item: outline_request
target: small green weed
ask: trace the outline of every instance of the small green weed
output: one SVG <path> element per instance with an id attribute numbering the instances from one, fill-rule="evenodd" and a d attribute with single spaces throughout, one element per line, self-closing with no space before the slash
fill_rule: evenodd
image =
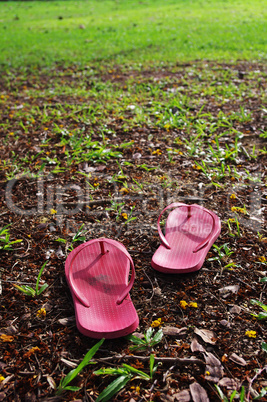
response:
<path id="1" fill-rule="evenodd" d="M 95 362 L 91 362 L 92 357 L 93 357 L 103 343 L 105 339 L 103 338 L 95 345 L 89 350 L 82 361 L 78 366 L 78 367 L 70 371 L 65 377 L 61 379 L 59 386 L 57 388 L 56 395 L 60 395 L 65 392 L 68 391 L 77 391 L 81 388 L 80 387 L 67 385 L 72 381 L 76 378 L 76 377 L 83 369 L 85 367 L 90 364 L 95 364 Z"/>
<path id="2" fill-rule="evenodd" d="M 238 397 L 240 402 L 244 402 L 245 400 L 245 390 L 244 386 L 242 386 L 241 391 L 239 395 L 238 394 L 236 390 L 233 391 L 229 399 L 226 397 L 221 389 L 218 385 L 215 385 L 215 387 L 219 395 L 219 396 L 223 402 L 231 402 Z"/>
<path id="3" fill-rule="evenodd" d="M 117 222 L 120 218 L 122 212 L 123 206 L 126 204 L 123 202 L 118 202 L 115 200 L 111 200 L 111 206 L 104 209 L 107 211 L 111 211 L 115 212 L 116 216 L 116 220 Z"/>
<path id="4" fill-rule="evenodd" d="M 23 293 L 28 296 L 34 297 L 38 296 L 48 288 L 48 284 L 47 283 L 43 284 L 39 289 L 39 284 L 41 276 L 46 265 L 48 261 L 46 261 L 42 266 L 39 272 L 36 283 L 35 289 L 34 289 L 28 285 L 20 285 L 14 284 L 14 285 L 16 288 L 17 289 Z"/>
<path id="5" fill-rule="evenodd" d="M 257 314 L 254 314 L 252 313 L 250 314 L 259 320 L 266 320 L 267 318 L 267 305 L 257 300 L 253 299 L 249 301 L 252 305 L 256 305 L 262 308 L 263 310 L 263 311 Z"/>
<path id="6" fill-rule="evenodd" d="M 163 336 L 163 332 L 162 329 L 161 329 L 155 333 L 154 334 L 154 329 L 150 327 L 145 333 L 143 338 L 140 338 L 132 334 L 127 336 L 126 339 L 127 339 L 134 343 L 134 345 L 129 347 L 130 350 L 136 350 L 140 351 L 149 350 L 149 351 L 153 350 L 153 347 L 161 341 Z"/>
<path id="7" fill-rule="evenodd" d="M 129 365 L 125 364 L 118 368 L 105 368 L 98 370 L 93 373 L 96 375 L 114 375 L 119 376 L 113 382 L 109 384 L 107 388 L 99 395 L 96 401 L 99 402 L 105 402 L 112 398 L 115 394 L 125 387 L 128 382 L 133 379 L 139 379 L 147 381 L 151 381 L 158 367 L 159 363 L 155 365 L 155 355 L 150 351 L 153 351 L 153 347 L 160 342 L 163 336 L 163 332 L 161 329 L 154 334 L 154 329 L 150 327 L 144 335 L 144 338 L 139 338 L 131 334 L 126 337 L 126 339 L 134 343 L 134 345 L 129 347 L 130 350 L 136 350 L 143 351 L 148 350 L 150 354 L 149 362 L 150 374 L 148 374 Z"/>
<path id="8" fill-rule="evenodd" d="M 229 236 L 234 237 L 237 235 L 239 238 L 241 235 L 240 228 L 240 224 L 237 218 L 237 216 L 234 217 L 236 218 L 230 218 L 227 220 L 227 224 L 229 231 Z M 231 225 L 231 223 L 234 223 L 236 226 L 236 231 L 237 232 L 233 233 Z"/>
<path id="9" fill-rule="evenodd" d="M 217 256 L 213 257 L 208 259 L 208 261 L 217 261 L 221 264 L 227 260 L 233 253 L 228 245 L 228 243 L 226 243 L 221 246 L 218 246 L 214 244 L 213 247 L 214 248 L 216 253 L 217 253 Z"/>
<path id="10" fill-rule="evenodd" d="M 158 364 L 155 365 L 155 357 L 152 353 L 150 356 L 150 375 L 129 365 L 125 364 L 118 368 L 105 368 L 98 370 L 93 373 L 96 375 L 113 375 L 120 376 L 111 383 L 108 386 L 97 398 L 96 402 L 105 402 L 109 400 L 127 384 L 130 380 L 135 379 L 139 379 L 147 381 L 151 381 L 158 367 Z"/>
<path id="11" fill-rule="evenodd" d="M 259 320 L 266 320 L 267 318 L 267 305 L 258 300 L 253 299 L 249 301 L 252 305 L 256 305 L 260 307 L 263 311 L 257 314 L 255 314 L 251 313 L 251 315 Z M 267 277 L 264 277 L 260 279 L 260 282 L 266 284 L 267 282 Z"/>
<path id="12" fill-rule="evenodd" d="M 67 251 L 72 251 L 74 248 L 74 243 L 80 241 L 78 242 L 83 242 L 87 239 L 86 238 L 83 234 L 87 232 L 86 231 L 82 229 L 84 225 L 85 224 L 82 224 L 75 235 L 72 238 L 69 244 L 66 239 L 62 238 L 59 238 L 55 240 L 62 243 L 63 243 L 67 245 Z"/>
<path id="13" fill-rule="evenodd" d="M 8 251 L 13 250 L 12 245 L 18 243 L 22 242 L 22 239 L 18 239 L 13 241 L 10 241 L 10 235 L 8 227 L 10 226 L 10 224 L 5 226 L 1 229 L 0 230 L 0 250 Z"/>
<path id="14" fill-rule="evenodd" d="M 131 207 L 129 215 L 125 213 L 123 215 L 125 218 L 125 222 L 123 222 L 123 225 L 125 225 L 131 222 L 132 221 L 137 219 L 137 217 L 134 217 L 132 216 L 134 208 L 136 207 L 134 206 L 132 207 Z"/>

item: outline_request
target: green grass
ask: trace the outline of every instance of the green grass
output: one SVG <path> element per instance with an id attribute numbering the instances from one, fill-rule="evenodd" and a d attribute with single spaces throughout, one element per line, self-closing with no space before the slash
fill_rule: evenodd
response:
<path id="1" fill-rule="evenodd" d="M 19 75 L 9 71 L 2 75 L 2 81 L 6 89 L 0 95 L 0 133 L 3 149 L 9 144 L 28 143 L 23 153 L 15 152 L 11 149 L 0 164 L 7 181 L 18 175 L 30 171 L 34 173 L 51 171 L 54 175 L 85 164 L 108 164 L 117 159 L 122 160 L 134 147 L 134 141 L 130 141 L 129 133 L 135 132 L 137 127 L 147 127 L 157 133 L 161 132 L 166 143 L 149 151 L 154 155 L 164 153 L 171 167 L 177 158 L 192 158 L 195 172 L 201 173 L 209 183 L 222 189 L 229 180 L 238 180 L 242 177 L 253 181 L 252 175 L 244 168 L 241 173 L 237 165 L 242 155 L 252 162 L 267 152 L 262 138 L 263 124 L 256 116 L 256 111 L 264 113 L 266 101 L 266 90 L 261 84 L 261 71 L 251 64 L 247 63 L 246 79 L 238 79 L 238 65 L 231 70 L 223 65 L 209 68 L 206 61 L 200 63 L 192 62 L 185 66 L 174 66 L 168 71 L 161 71 L 159 79 L 156 72 L 147 77 L 143 71 L 134 71 L 131 67 L 114 70 L 102 67 L 91 69 L 46 67 L 26 72 L 21 69 Z M 112 179 L 123 187 L 138 193 L 143 187 L 137 188 L 138 181 L 129 184 L 124 172 L 120 171 L 117 177 Z M 257 120 L 260 127 L 253 141 L 244 143 L 244 136 L 247 132 L 247 125 L 255 126 Z M 166 181 L 161 181 L 162 187 L 167 187 L 171 184 L 166 176 Z M 148 170 L 156 168 L 143 166 L 140 160 L 140 170 Z M 90 186 L 94 191 L 98 191 L 97 183 L 91 182 Z M 247 99 L 257 99 L 257 106 L 250 104 Z M 151 132 L 147 141 L 154 141 L 156 137 Z M 118 220 L 121 211 L 116 208 Z M 98 74 L 108 77 L 106 81 Z"/>
<path id="2" fill-rule="evenodd" d="M 130 0 L 124 1 L 92 0 L 86 1 L 21 2 L 0 2 L 0 65 L 16 67 L 23 65 L 49 65 L 55 62 L 72 64 L 72 62 L 84 64 L 94 61 L 103 61 L 115 63 L 163 61 L 180 62 L 199 59 L 220 60 L 227 61 L 241 59 L 251 59 L 258 60 L 266 58 L 266 15 L 266 4 L 264 0 L 234 0 L 230 1 L 210 0 L 199 1 L 195 0 L 145 0 L 141 2 Z"/>

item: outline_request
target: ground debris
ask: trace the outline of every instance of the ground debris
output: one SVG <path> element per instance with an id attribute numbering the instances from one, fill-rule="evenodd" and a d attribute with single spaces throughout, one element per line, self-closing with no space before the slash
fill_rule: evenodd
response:
<path id="1" fill-rule="evenodd" d="M 266 277 L 266 225 L 267 211 L 265 183 L 267 162 L 265 109 L 266 99 L 265 66 L 259 63 L 242 62 L 226 64 L 206 61 L 160 67 L 133 68 L 128 66 L 114 66 L 112 74 L 106 66 L 73 67 L 53 66 L 49 69 L 10 69 L 0 75 L 0 228 L 9 225 L 10 240 L 22 239 L 21 243 L 13 244 L 10 251 L 0 249 L 1 332 L 0 337 L 0 399 L 10 402 L 21 400 L 56 401 L 55 389 L 63 378 L 97 342 L 80 334 L 76 327 L 72 298 L 65 278 L 64 258 L 84 240 L 73 239 L 81 227 L 86 241 L 97 237 L 107 237 L 120 241 L 129 250 L 135 265 L 136 275 L 131 297 L 141 321 L 136 336 L 144 340 L 144 334 L 153 324 L 155 333 L 161 329 L 164 335 L 161 342 L 137 353 L 131 349 L 132 344 L 127 338 L 106 340 L 93 361 L 79 376 L 80 391 L 65 393 L 64 400 L 95 399 L 111 381 L 110 377 L 96 378 L 92 371 L 105 367 L 116 367 L 127 364 L 150 375 L 150 354 L 155 355 L 155 364 L 159 364 L 152 381 L 131 380 L 116 399 L 125 400 L 160 400 L 161 394 L 178 401 L 218 399 L 215 383 L 227 390 L 236 389 L 242 384 L 248 392 L 259 395 L 264 385 L 266 354 L 262 348 L 264 340 L 264 322 L 254 318 L 250 313 L 258 313 L 257 306 L 251 308 L 250 299 L 256 299 L 266 304 L 265 284 L 259 280 Z M 160 211 L 169 204 L 176 201 L 202 205 L 218 214 L 222 224 L 221 234 L 198 272 L 182 275 L 166 275 L 151 268 L 151 257 L 161 243 L 157 231 L 157 221 Z M 28 297 L 13 285 L 29 285 L 34 289 L 41 266 L 48 260 L 39 285 L 49 284 L 46 291 L 37 297 Z"/>
<path id="2" fill-rule="evenodd" d="M 192 396 L 193 401 L 196 402 L 209 402 L 209 399 L 206 391 L 199 383 L 195 382 L 191 384 L 190 385 L 190 392 Z"/>

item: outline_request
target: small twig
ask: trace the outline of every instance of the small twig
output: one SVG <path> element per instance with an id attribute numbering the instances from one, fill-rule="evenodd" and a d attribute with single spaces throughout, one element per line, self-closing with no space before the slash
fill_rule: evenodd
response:
<path id="1" fill-rule="evenodd" d="M 232 275 L 235 279 L 246 286 L 247 286 L 254 290 L 255 291 L 257 291 L 257 289 L 254 289 L 256 288 L 247 283 L 243 281 L 239 278 L 234 275 Z"/>
<path id="2" fill-rule="evenodd" d="M 149 390 L 150 393 L 153 391 L 157 383 L 157 380 L 155 380 Z"/>
<path id="3" fill-rule="evenodd" d="M 28 255 L 29 254 L 27 254 L 30 248 L 30 244 L 27 238 L 25 236 L 24 239 L 25 240 L 27 244 L 27 248 L 24 254 L 21 255 L 15 254 L 15 256 L 22 258 Z M 20 249 L 18 249 L 13 250 L 16 251 Z"/>
<path id="4" fill-rule="evenodd" d="M 173 364 L 177 366 L 184 366 L 190 364 L 196 364 L 204 367 L 206 364 L 203 360 L 195 358 L 184 358 L 162 357 L 156 357 L 155 355 L 155 362 L 169 363 Z M 106 362 L 114 360 L 132 360 L 149 361 L 150 357 L 149 356 L 127 355 L 113 355 L 115 356 L 110 356 L 97 359 L 92 359 L 92 361 L 102 362 Z"/>
<path id="5" fill-rule="evenodd" d="M 140 250 L 130 249 L 132 250 L 128 250 L 130 254 L 133 253 L 147 254 L 151 254 L 153 252 L 151 251 L 146 251 Z"/>
<path id="6" fill-rule="evenodd" d="M 13 265 L 11 269 L 11 274 L 13 274 L 13 269 L 19 262 L 20 261 L 16 261 Z"/>
<path id="7" fill-rule="evenodd" d="M 84 390 L 84 397 L 85 401 L 95 402 L 94 401 L 94 400 L 87 391 L 87 383 L 90 378 L 91 378 L 92 374 L 91 372 L 87 377 L 86 376 L 85 382 L 83 386 Z"/>
<path id="8" fill-rule="evenodd" d="M 152 289 L 152 294 L 150 298 L 146 300 L 148 300 L 149 301 L 153 299 L 154 295 L 154 287 L 152 282 L 148 275 L 146 273 L 144 269 L 143 268 L 143 272 L 149 281 L 151 285 Z"/>
<path id="9" fill-rule="evenodd" d="M 64 205 L 66 204 L 70 206 L 74 206 L 78 204 L 83 205 L 89 206 L 96 205 L 103 205 L 107 203 L 112 203 L 112 201 L 118 202 L 119 201 L 129 201 L 132 199 L 129 197 L 115 197 L 113 198 L 107 198 L 92 200 L 88 200 L 77 202 L 70 202 L 67 200 L 62 200 L 62 203 L 60 204 Z"/>
<path id="10" fill-rule="evenodd" d="M 247 396 L 247 400 L 249 401 L 250 399 L 250 395 L 252 387 L 253 382 L 254 382 L 259 375 L 265 370 L 267 373 L 267 365 L 261 369 L 259 369 L 255 375 L 252 379 L 253 380 L 249 380 L 249 388 Z"/>
<path id="11" fill-rule="evenodd" d="M 7 210 L 9 211 L 6 211 L 0 214 L 0 216 L 2 216 L 9 213 L 11 211 Z"/>
<path id="12" fill-rule="evenodd" d="M 164 373 L 163 378 L 163 382 L 166 382 L 166 380 L 170 373 L 175 367 L 175 365 L 171 367 Z"/>

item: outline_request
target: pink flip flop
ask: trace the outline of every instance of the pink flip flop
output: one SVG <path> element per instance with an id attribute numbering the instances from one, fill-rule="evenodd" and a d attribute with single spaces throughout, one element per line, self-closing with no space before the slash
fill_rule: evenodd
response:
<path id="1" fill-rule="evenodd" d="M 114 240 L 103 238 L 90 241 L 79 246 L 68 255 L 65 265 L 65 272 L 68 284 L 71 291 L 75 309 L 76 321 L 77 328 L 82 334 L 96 339 L 105 338 L 110 339 L 128 335 L 136 329 L 139 323 L 138 316 L 130 297 L 129 292 L 133 285 L 135 277 L 134 265 L 131 257 L 124 246 L 120 243 Z M 132 271 L 131 278 L 128 284 L 128 278 L 131 267 Z"/>
<path id="2" fill-rule="evenodd" d="M 159 235 L 161 242 L 162 243 L 153 256 L 151 264 L 153 268 L 161 272 L 168 273 L 186 273 L 199 270 L 202 266 L 209 250 L 219 235 L 221 230 L 221 222 L 217 215 L 205 208 L 195 204 L 189 205 L 181 203 L 172 203 L 161 212 L 157 222 Z M 166 210 L 173 208 L 177 208 L 171 211 L 167 219 L 165 227 L 165 238 L 160 227 L 160 220 L 162 215 Z"/>

